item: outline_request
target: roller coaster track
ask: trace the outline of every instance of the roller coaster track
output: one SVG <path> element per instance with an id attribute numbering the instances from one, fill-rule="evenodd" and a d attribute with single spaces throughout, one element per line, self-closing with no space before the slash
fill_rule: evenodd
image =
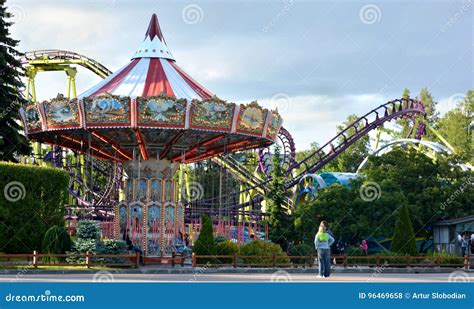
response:
<path id="1" fill-rule="evenodd" d="M 342 131 L 325 144 L 302 160 L 298 162 L 294 162 L 289 168 L 291 170 L 298 168 L 305 167 L 300 173 L 288 180 L 285 184 L 285 188 L 289 189 L 298 184 L 301 178 L 308 173 L 314 173 L 330 162 L 358 140 L 373 130 L 381 126 L 385 123 L 396 119 L 405 118 L 411 119 L 414 125 L 409 133 L 416 139 L 420 139 L 425 133 L 425 123 L 424 125 L 425 109 L 423 103 L 413 99 L 407 99 L 403 98 L 387 102 L 372 110 L 361 117 L 349 125 Z M 261 195 L 257 195 L 253 200 L 244 203 L 228 206 L 226 210 L 231 211 L 260 203 L 265 198 Z M 193 204 L 199 207 L 213 207 L 219 199 L 213 198 L 199 201 L 194 201 Z M 272 180 L 269 178 L 255 186 L 234 194 L 237 194 L 266 185 Z"/>
<path id="2" fill-rule="evenodd" d="M 73 64 L 75 65 L 79 65 L 93 72 L 99 76 L 105 78 L 113 73 L 104 66 L 97 61 L 80 54 L 74 52 L 62 50 L 38 50 L 25 53 L 25 56 L 21 60 L 22 64 L 27 64 L 33 66 L 61 66 Z"/>

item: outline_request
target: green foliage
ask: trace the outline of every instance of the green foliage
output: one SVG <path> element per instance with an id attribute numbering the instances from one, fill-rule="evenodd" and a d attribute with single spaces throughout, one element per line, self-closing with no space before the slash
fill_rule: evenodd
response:
<path id="1" fill-rule="evenodd" d="M 208 215 L 202 214 L 201 219 L 202 227 L 198 239 L 194 245 L 193 250 L 196 255 L 216 255 L 216 245 L 214 241 L 213 231 L 213 227 L 211 219 Z M 213 263 L 214 259 L 210 258 L 198 258 L 196 263 Z"/>
<path id="2" fill-rule="evenodd" d="M 285 251 L 288 246 L 290 240 L 292 240 L 294 234 L 293 219 L 284 207 L 284 203 L 286 198 L 285 180 L 282 168 L 282 161 L 280 147 L 276 144 L 274 153 L 272 157 L 272 167 L 271 175 L 272 179 L 268 185 L 269 191 L 265 198 L 267 207 L 269 227 L 269 238 L 275 243 L 280 245 Z"/>
<path id="3" fill-rule="evenodd" d="M 11 13 L 7 11 L 3 0 L 0 4 L 0 100 L 0 160 L 19 162 L 20 155 L 28 155 L 30 152 L 29 144 L 25 136 L 19 133 L 20 128 L 19 115 L 19 107 L 26 103 L 20 91 L 24 86 L 21 80 L 23 75 L 23 70 L 19 59 L 22 54 L 15 49 L 20 42 L 10 37 L 10 33 L 9 28 L 12 24 Z"/>
<path id="4" fill-rule="evenodd" d="M 403 254 L 411 255 L 413 256 L 418 255 L 418 248 L 417 250 L 415 235 L 408 208 L 406 205 L 401 205 L 397 212 L 398 214 L 391 246 L 391 251 Z"/>
<path id="5" fill-rule="evenodd" d="M 226 241 L 219 242 L 216 247 L 217 255 L 231 255 L 238 254 L 240 250 L 239 251 L 239 246 L 233 242 L 229 240 L 224 240 Z M 231 258 L 220 258 L 219 261 L 221 263 L 230 263 L 234 260 Z"/>
<path id="6" fill-rule="evenodd" d="M 78 224 L 76 234 L 76 238 L 79 239 L 92 239 L 96 240 L 100 239 L 101 233 L 100 227 L 98 225 L 96 221 L 90 220 L 82 220 L 78 222 Z"/>
<path id="7" fill-rule="evenodd" d="M 273 259 L 272 258 L 273 254 L 277 257 L 276 259 L 276 263 L 289 263 L 289 260 L 287 256 L 283 251 L 281 247 L 277 244 L 267 242 L 258 240 L 255 240 L 240 247 L 240 255 L 245 256 L 268 256 L 268 258 L 250 257 L 242 258 L 243 262 L 247 264 L 271 264 Z"/>
<path id="8" fill-rule="evenodd" d="M 36 250 L 40 252 L 43 238 L 48 229 L 55 225 L 64 226 L 64 205 L 66 204 L 68 195 L 67 188 L 69 177 L 64 171 L 58 169 L 46 168 L 20 164 L 0 162 L 0 187 L 2 194 L 0 194 L 0 251 L 8 253 L 30 253 Z"/>
<path id="9" fill-rule="evenodd" d="M 222 242 L 227 240 L 228 239 L 224 236 L 222 235 L 218 235 L 214 238 L 214 242 L 217 244 L 221 243 Z"/>
<path id="10" fill-rule="evenodd" d="M 459 103 L 455 108 L 447 112 L 438 122 L 436 127 L 438 131 L 454 148 L 457 154 L 459 154 L 463 162 L 467 162 L 474 163 L 474 140 L 473 136 L 474 116 L 474 90 L 469 90 L 467 93 L 464 101 Z"/>
<path id="11" fill-rule="evenodd" d="M 315 256 L 316 254 L 314 247 L 306 244 L 299 244 L 295 246 L 291 249 L 290 255 L 293 256 L 311 256 L 309 255 Z M 311 258 L 293 258 L 290 260 L 294 263 L 299 264 L 307 264 L 311 263 Z"/>
<path id="12" fill-rule="evenodd" d="M 464 260 L 462 259 L 460 255 L 451 253 L 443 252 L 436 252 L 430 254 L 426 256 L 426 260 L 436 264 L 447 264 L 460 265 L 464 264 Z"/>
<path id="13" fill-rule="evenodd" d="M 357 168 L 364 158 L 368 156 L 370 147 L 370 139 L 369 135 L 365 135 L 348 148 L 342 153 L 337 156 L 336 158 L 326 165 L 324 169 L 325 171 L 346 172 L 356 172 Z M 346 119 L 341 125 L 337 126 L 337 132 L 339 133 L 359 118 L 357 115 L 349 115 Z M 363 122 L 358 123 L 358 130 L 362 130 L 366 124 Z M 351 128 L 347 131 L 347 135 L 355 134 L 355 128 Z M 343 142 L 343 137 L 340 137 L 340 141 Z"/>
<path id="14" fill-rule="evenodd" d="M 70 253 L 73 254 L 82 254 L 89 252 L 91 256 L 98 255 L 111 255 L 127 253 L 127 246 L 125 242 L 121 240 L 112 240 L 110 239 L 100 240 L 101 231 L 97 221 L 89 220 L 82 220 L 77 223 L 76 238 L 73 243 Z M 109 263 L 112 264 L 126 263 L 127 259 L 121 258 L 91 258 L 91 262 L 99 264 Z M 66 262 L 73 264 L 81 264 L 85 263 L 85 257 L 69 257 Z"/>
<path id="15" fill-rule="evenodd" d="M 58 226 L 53 226 L 48 229 L 44 236 L 42 243 L 42 253 L 59 254 L 64 254 L 70 247 L 71 243 L 70 238 L 66 231 L 64 227 Z M 61 258 L 51 257 L 51 258 L 47 257 L 43 259 L 46 261 L 58 261 L 62 260 Z"/>

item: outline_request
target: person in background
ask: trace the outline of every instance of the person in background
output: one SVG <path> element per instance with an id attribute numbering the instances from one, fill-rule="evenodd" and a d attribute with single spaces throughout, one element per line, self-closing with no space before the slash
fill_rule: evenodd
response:
<path id="1" fill-rule="evenodd" d="M 472 233 L 471 236 L 470 241 L 471 239 L 471 254 L 473 254 L 474 256 L 474 233 Z"/>
<path id="2" fill-rule="evenodd" d="M 315 236 L 314 243 L 316 251 L 317 249 L 318 255 L 319 269 L 319 273 L 318 278 L 325 277 L 330 277 L 331 263 L 330 259 L 331 257 L 330 246 L 334 243 L 334 239 L 327 231 L 327 222 L 323 221 L 319 227 L 318 232 Z"/>
<path id="3" fill-rule="evenodd" d="M 362 242 L 361 249 L 366 253 L 364 254 L 368 255 L 368 246 L 366 240 L 362 240 Z"/>
<path id="4" fill-rule="evenodd" d="M 461 245 L 462 253 L 463 258 L 466 254 L 466 253 L 468 246 L 468 238 L 467 234 L 464 234 L 462 237 Z"/>

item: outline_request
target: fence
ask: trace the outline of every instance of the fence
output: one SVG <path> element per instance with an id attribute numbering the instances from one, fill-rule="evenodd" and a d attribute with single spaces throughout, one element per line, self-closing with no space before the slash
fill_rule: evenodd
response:
<path id="1" fill-rule="evenodd" d="M 88 269 L 95 266 L 111 267 L 118 266 L 133 266 L 138 269 L 140 261 L 140 254 L 138 251 L 135 255 L 125 254 L 118 255 L 104 254 L 91 254 L 87 252 L 83 254 L 43 254 L 33 251 L 33 253 L 19 254 L 0 254 L 0 266 L 29 266 L 36 268 L 39 266 L 84 266 Z M 94 263 L 99 259 L 123 259 L 126 263 Z M 80 264 L 74 263 L 66 263 L 62 261 L 66 258 L 75 258 L 84 258 L 84 263 Z M 51 261 L 51 258 L 60 260 L 61 262 L 56 263 Z"/>
<path id="2" fill-rule="evenodd" d="M 356 266 L 389 267 L 395 267 L 400 266 L 405 267 L 409 266 L 426 267 L 460 267 L 469 268 L 471 263 L 474 259 L 468 256 L 464 257 L 424 256 L 381 256 L 377 255 L 369 256 L 358 256 L 334 255 L 330 258 L 336 260 L 336 265 L 340 265 L 345 267 Z M 209 266 L 207 267 L 218 266 L 247 267 L 295 267 L 302 266 L 313 267 L 318 262 L 315 262 L 316 256 L 276 256 L 278 255 L 262 256 L 226 255 L 197 255 L 193 253 L 192 258 L 192 267 Z M 197 263 L 203 259 L 207 260 L 206 263 Z M 290 262 L 296 259 L 297 263 Z M 280 262 L 287 259 L 288 262 Z"/>

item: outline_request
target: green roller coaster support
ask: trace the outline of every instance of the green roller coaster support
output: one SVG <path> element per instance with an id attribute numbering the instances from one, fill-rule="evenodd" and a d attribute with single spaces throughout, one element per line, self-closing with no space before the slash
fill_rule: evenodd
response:
<path id="1" fill-rule="evenodd" d="M 430 125 L 429 124 L 425 124 L 427 129 L 435 135 L 442 143 L 454 153 L 456 153 L 455 149 L 454 148 L 439 132 Z"/>

